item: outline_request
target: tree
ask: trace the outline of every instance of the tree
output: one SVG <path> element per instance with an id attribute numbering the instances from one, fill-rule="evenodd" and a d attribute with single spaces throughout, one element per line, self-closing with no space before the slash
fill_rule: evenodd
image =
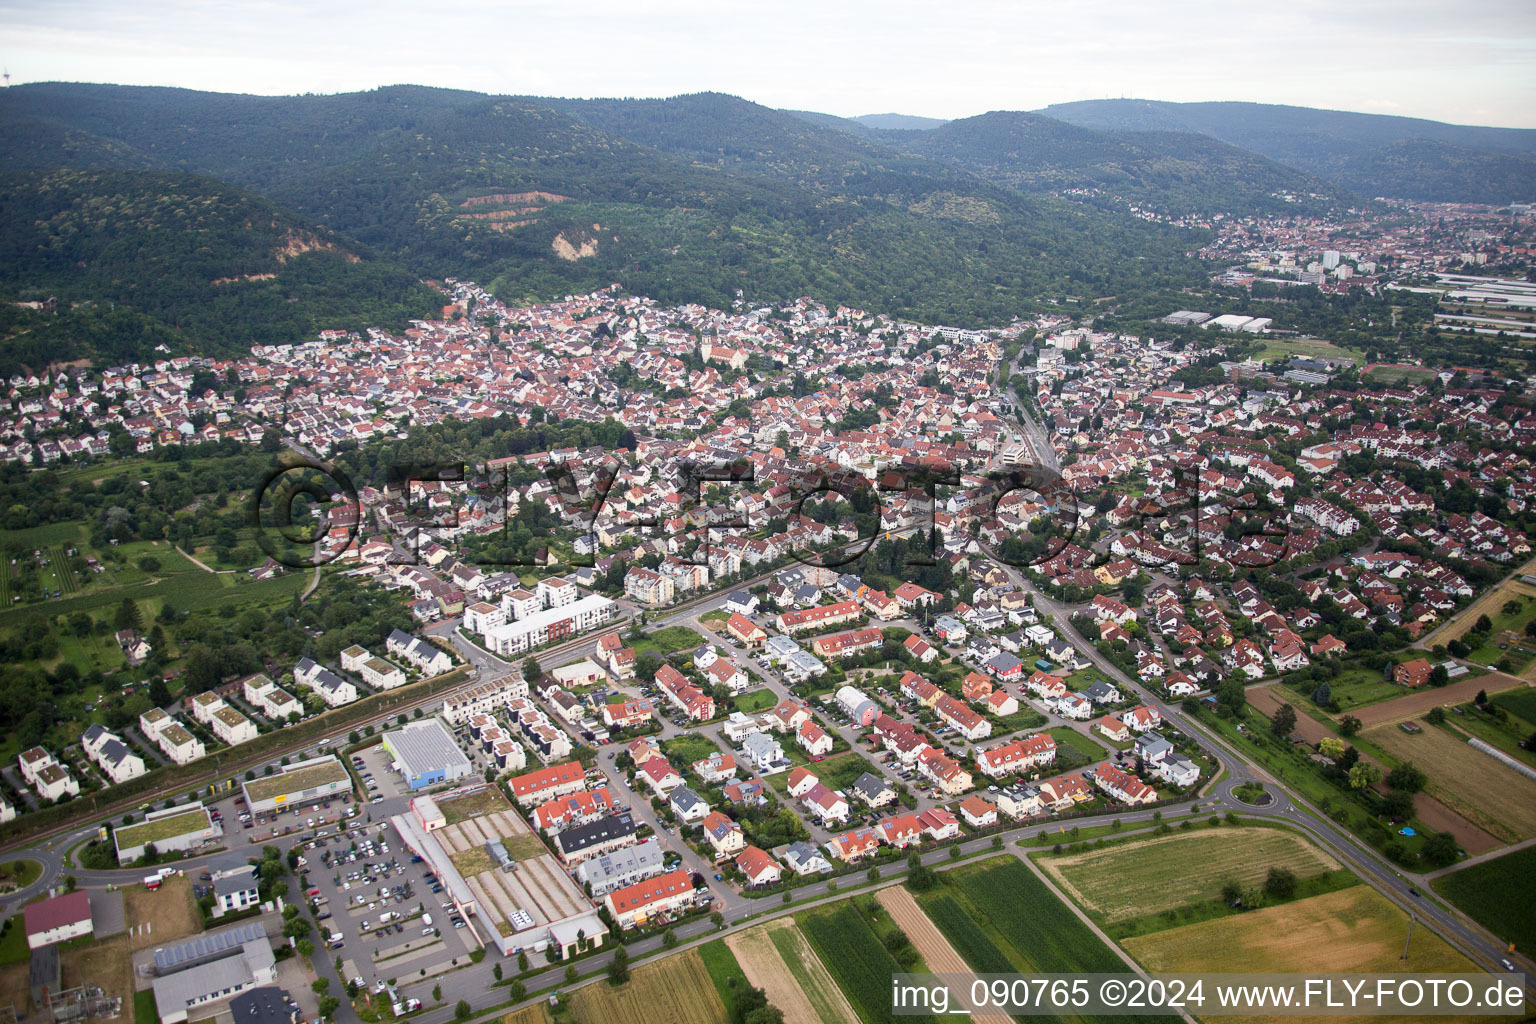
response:
<path id="1" fill-rule="evenodd" d="M 1313 692 L 1311 699 L 1318 706 L 1325 707 L 1331 702 L 1331 687 L 1326 680 L 1319 683 Z"/>
<path id="2" fill-rule="evenodd" d="M 1341 735 L 1345 737 L 1352 737 L 1356 735 L 1361 731 L 1362 723 L 1358 718 L 1352 715 L 1346 715 L 1341 718 L 1338 725 L 1338 730 Z"/>
<path id="3" fill-rule="evenodd" d="M 318 1011 L 320 1016 L 327 1019 L 332 1018 L 335 1012 L 340 1007 L 340 1001 L 336 996 L 327 995 L 320 998 L 318 1005 Z"/>
<path id="4" fill-rule="evenodd" d="M 1376 764 L 1361 761 L 1350 768 L 1348 773 L 1349 785 L 1356 790 L 1365 790 L 1381 779 L 1381 770 Z"/>
<path id="5" fill-rule="evenodd" d="M 528 971 L 530 964 L 526 952 L 519 951 L 517 960 L 519 973 L 524 973 Z"/>
<path id="6" fill-rule="evenodd" d="M 1485 634 L 1491 632 L 1492 628 L 1492 623 L 1489 617 L 1485 614 L 1479 616 L 1474 625 L 1474 631 Z"/>
<path id="7" fill-rule="evenodd" d="M 1413 815 L 1414 805 L 1412 794 L 1401 790 L 1393 790 L 1382 797 L 1382 813 L 1388 818 L 1394 820 L 1405 820 Z"/>
<path id="8" fill-rule="evenodd" d="M 524 679 L 531 684 L 539 680 L 543 675 L 541 665 L 531 654 L 523 663 L 522 669 Z"/>
<path id="9" fill-rule="evenodd" d="M 1285 738 L 1294 730 L 1296 723 L 1296 714 L 1294 709 L 1291 705 L 1282 703 L 1275 713 L 1270 723 L 1270 732 L 1279 738 Z"/>
<path id="10" fill-rule="evenodd" d="M 1237 679 L 1226 679 L 1218 686 L 1216 696 L 1219 710 L 1230 716 L 1240 716 L 1246 701 L 1246 691 L 1241 681 Z"/>
<path id="11" fill-rule="evenodd" d="M 569 984 L 576 981 L 579 975 L 578 968 L 573 964 L 566 967 L 564 974 L 565 981 Z"/>
<path id="12" fill-rule="evenodd" d="M 503 969 L 500 963 L 495 963 L 492 971 L 494 979 L 498 982 L 502 980 L 503 976 Z"/>
<path id="13" fill-rule="evenodd" d="M 136 604 L 132 598 L 125 597 L 120 605 L 115 617 L 115 625 L 118 630 L 132 630 L 137 631 L 142 628 L 142 616 Z"/>
<path id="14" fill-rule="evenodd" d="M 724 915 L 719 911 L 715 911 L 710 914 L 710 920 L 715 930 L 720 930 L 724 925 Z"/>
<path id="15" fill-rule="evenodd" d="M 435 984 L 432 992 L 432 996 L 434 1003 L 442 1003 L 442 992 L 440 984 Z"/>
<path id="16" fill-rule="evenodd" d="M 1386 776 L 1386 783 L 1394 789 L 1412 793 L 1420 792 L 1424 787 L 1427 781 L 1425 773 L 1411 762 L 1405 762 L 1390 770 Z"/>
<path id="17" fill-rule="evenodd" d="M 669 927 L 663 932 L 662 939 L 662 944 L 664 948 L 670 949 L 675 947 L 678 943 L 678 939 L 674 929 Z"/>
<path id="18" fill-rule="evenodd" d="M 1430 724 L 1439 725 L 1444 723 L 1446 719 L 1444 708 L 1436 706 L 1429 711 L 1425 717 Z"/>
<path id="19" fill-rule="evenodd" d="M 1422 849 L 1421 854 L 1425 859 L 1435 866 L 1442 867 L 1455 862 L 1459 855 L 1459 848 L 1455 838 L 1450 832 L 1435 832 L 1428 837 Z"/>
<path id="20" fill-rule="evenodd" d="M 1264 890 L 1266 894 L 1275 899 L 1289 899 L 1295 894 L 1297 883 L 1295 873 L 1286 868 L 1272 867 L 1268 872 L 1264 885 Z"/>
<path id="21" fill-rule="evenodd" d="M 1223 901 L 1230 905 L 1240 903 L 1242 896 L 1242 888 L 1236 880 L 1228 879 L 1222 885 L 1221 893 Z"/>
<path id="22" fill-rule="evenodd" d="M 527 991 L 525 983 L 518 979 L 514 979 L 508 987 L 508 993 L 512 1002 L 519 1002 L 526 997 Z"/>
<path id="23" fill-rule="evenodd" d="M 295 944 L 295 949 L 299 956 L 307 959 L 313 955 L 314 951 L 314 947 L 312 941 L 308 939 L 300 939 Z"/>
<path id="24" fill-rule="evenodd" d="M 622 945 L 618 945 L 615 949 L 611 960 L 607 968 L 607 974 L 610 984 L 614 986 L 622 985 L 630 979 L 628 950 Z"/>
<path id="25" fill-rule="evenodd" d="M 320 977 L 311 983 L 312 990 L 318 995 L 323 995 L 327 993 L 329 988 L 330 982 L 328 978 Z"/>
<path id="26" fill-rule="evenodd" d="M 455 1020 L 462 1022 L 468 1021 L 473 1014 L 473 1010 L 471 1005 L 467 1000 L 461 999 L 455 1004 Z"/>
<path id="27" fill-rule="evenodd" d="M 908 868 L 907 885 L 915 891 L 925 891 L 934 887 L 937 880 L 936 874 L 933 870 L 922 863 L 920 854 L 915 850 L 909 853 L 907 860 Z"/>
<path id="28" fill-rule="evenodd" d="M 1335 737 L 1325 737 L 1319 741 L 1318 750 L 1322 755 L 1336 761 L 1342 756 L 1345 744 L 1341 740 Z"/>

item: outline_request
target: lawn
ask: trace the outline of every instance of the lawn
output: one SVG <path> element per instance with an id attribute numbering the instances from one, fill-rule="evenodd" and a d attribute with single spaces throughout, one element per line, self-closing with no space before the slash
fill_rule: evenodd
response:
<path id="1" fill-rule="evenodd" d="M 1152 972 L 1267 972 L 1388 973 L 1473 973 L 1479 969 L 1422 924 L 1413 930 L 1408 960 L 1400 960 L 1409 926 L 1407 915 L 1370 886 L 1359 885 L 1340 891 L 1125 940 L 1123 947 Z M 1329 1017 L 1330 1021 L 1383 1019 L 1363 1016 L 1356 1018 Z M 1276 1022 L 1295 1019 L 1276 1016 Z"/>
<path id="2" fill-rule="evenodd" d="M 1223 884 L 1230 880 L 1250 889 L 1260 887 L 1271 867 L 1290 869 L 1301 880 L 1339 869 L 1339 863 L 1296 834 L 1272 828 L 1244 827 L 1182 832 L 1121 843 L 1076 854 L 1040 857 L 1036 862 L 1056 880 L 1057 884 L 1102 923 L 1114 923 L 1219 898 Z"/>
<path id="3" fill-rule="evenodd" d="M 34 882 L 41 876 L 42 866 L 39 862 L 32 860 L 15 860 L 0 865 L 0 884 L 7 885 L 16 889 L 24 888 Z"/>
<path id="4" fill-rule="evenodd" d="M 707 640 L 695 630 L 686 626 L 676 625 L 649 632 L 639 640 L 629 644 L 635 651 L 637 656 L 647 650 L 652 650 L 664 656 L 675 651 L 693 649 L 703 645 Z"/>
<path id="5" fill-rule="evenodd" d="M 1360 349 L 1342 347 L 1326 340 L 1313 338 L 1269 338 L 1252 356 L 1265 362 L 1294 356 L 1315 359 L 1328 358 L 1361 360 L 1365 354 Z"/>
<path id="6" fill-rule="evenodd" d="M 720 751 L 718 746 L 705 736 L 694 733 L 686 733 L 662 742 L 662 749 L 665 754 L 674 764 L 686 769 L 694 763 Z"/>
<path id="7" fill-rule="evenodd" d="M 1411 736 L 1394 725 L 1382 725 L 1361 734 L 1400 761 L 1411 761 L 1428 775 L 1427 792 L 1505 842 L 1515 842 L 1536 836 L 1536 782 L 1443 730 L 1429 728 Z"/>
<path id="8" fill-rule="evenodd" d="M 1359 667 L 1345 667 L 1336 678 L 1328 681 L 1331 699 L 1337 701 L 1343 712 L 1403 696 L 1408 691 L 1402 686 L 1386 678 L 1381 671 Z M 1309 702 L 1317 684 L 1310 679 L 1294 687 L 1285 686 L 1285 692 L 1294 696 L 1298 700 Z"/>
<path id="9" fill-rule="evenodd" d="M 1060 726 L 1047 731 L 1057 741 L 1057 760 L 1052 767 L 1063 768 L 1104 760 L 1109 754 L 1105 747 L 1097 741 L 1070 727 Z M 1067 751 L 1075 751 L 1080 757 L 1069 762 L 1062 758 Z"/>
<path id="10" fill-rule="evenodd" d="M 734 701 L 736 710 L 745 714 L 754 714 L 774 707 L 778 702 L 777 695 L 770 689 L 765 688 L 750 691 L 735 697 Z"/>
<path id="11" fill-rule="evenodd" d="M 861 774 L 868 772 L 880 776 L 861 754 L 851 752 L 832 756 L 820 762 L 810 762 L 805 765 L 829 789 L 846 791 Z M 787 791 L 789 772 L 772 775 L 769 780 L 782 792 Z"/>
<path id="12" fill-rule="evenodd" d="M 165 880 L 160 887 L 152 891 L 135 884 L 123 887 L 124 914 L 134 950 L 167 944 L 202 930 L 202 918 L 193 896 L 191 879 L 184 875 L 175 875 Z M 143 932 L 137 929 L 147 925 Z"/>
<path id="13" fill-rule="evenodd" d="M 30 951 L 27 940 L 23 916 L 18 913 L 6 920 L 0 938 L 0 966 L 12 964 L 26 964 L 30 957 Z"/>
<path id="14" fill-rule="evenodd" d="M 1536 955 L 1536 886 L 1529 881 L 1536 875 L 1536 848 L 1529 847 L 1440 876 L 1431 883 L 1437 892 L 1503 940 L 1515 943 L 1518 950 L 1527 956 Z"/>
<path id="15" fill-rule="evenodd" d="M 721 1001 L 709 971 L 696 949 L 633 968 L 629 982 L 616 988 L 601 980 L 571 992 L 570 1003 L 573 1019 L 581 1021 L 600 1021 L 606 1024 L 652 1024 L 659 1020 L 674 1024 L 723 1024 L 728 1018 L 727 1008 Z"/>
<path id="16" fill-rule="evenodd" d="M 133 1001 L 133 1012 L 134 1024 L 158 1024 L 159 1018 L 152 988 L 134 992 Z"/>

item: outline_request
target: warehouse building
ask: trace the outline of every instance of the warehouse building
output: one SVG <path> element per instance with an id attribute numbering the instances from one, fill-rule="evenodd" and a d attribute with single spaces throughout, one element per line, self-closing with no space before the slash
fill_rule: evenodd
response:
<path id="1" fill-rule="evenodd" d="M 273 775 L 242 783 L 242 789 L 251 814 L 275 812 L 302 806 L 350 793 L 351 779 L 342 762 L 334 755 L 325 755 L 282 767 Z"/>
<path id="2" fill-rule="evenodd" d="M 465 777 L 473 771 L 473 765 L 460 749 L 446 726 L 435 717 L 409 723 L 399 729 L 384 733 L 382 742 L 409 788 L 420 789 Z"/>

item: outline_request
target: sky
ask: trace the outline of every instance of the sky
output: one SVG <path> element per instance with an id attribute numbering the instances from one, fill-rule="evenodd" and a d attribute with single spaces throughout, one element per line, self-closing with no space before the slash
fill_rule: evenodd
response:
<path id="1" fill-rule="evenodd" d="M 709 90 L 731 93 L 771 106 L 852 116 L 886 111 L 952 119 L 997 109 L 1036 109 L 1050 103 L 1121 96 L 1174 101 L 1245 100 L 1424 117 L 1457 123 L 1536 128 L 1536 3 L 1524 0 L 1309 0 L 1265 4 L 1176 0 L 964 0 L 946 5 L 912 0 L 780 0 L 743 4 L 681 0 L 372 0 L 366 3 L 281 0 L 0 0 L 0 58 L 15 84 L 38 81 L 106 82 L 266 94 L 335 93 L 406 83 L 520 95 L 657 97 Z"/>

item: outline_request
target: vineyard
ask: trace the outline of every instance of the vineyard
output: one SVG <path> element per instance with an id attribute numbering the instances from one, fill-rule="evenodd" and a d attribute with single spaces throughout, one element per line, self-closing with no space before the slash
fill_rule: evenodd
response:
<path id="1" fill-rule="evenodd" d="M 867 1024 L 916 1024 L 935 1021 L 931 1015 L 894 1015 L 891 1011 L 891 977 L 904 970 L 883 945 L 872 926 L 849 899 L 797 916 L 797 922 L 853 1007 Z"/>

